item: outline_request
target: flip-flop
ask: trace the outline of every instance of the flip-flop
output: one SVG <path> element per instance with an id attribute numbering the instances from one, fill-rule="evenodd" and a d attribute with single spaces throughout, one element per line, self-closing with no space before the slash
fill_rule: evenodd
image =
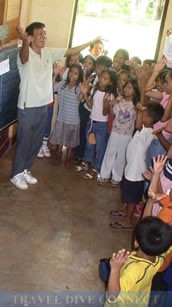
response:
<path id="1" fill-rule="evenodd" d="M 118 221 L 115 222 L 110 224 L 111 228 L 115 229 L 116 230 L 132 230 L 133 228 L 133 226 L 132 225 L 128 226 L 126 226 L 120 222 Z"/>
<path id="2" fill-rule="evenodd" d="M 113 210 L 115 211 L 111 211 L 110 214 L 111 216 L 122 217 L 126 217 L 126 216 L 123 211 L 119 210 Z"/>

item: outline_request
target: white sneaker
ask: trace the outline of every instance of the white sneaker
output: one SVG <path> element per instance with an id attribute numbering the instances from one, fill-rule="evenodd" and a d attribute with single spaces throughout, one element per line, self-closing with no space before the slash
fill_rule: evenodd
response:
<path id="1" fill-rule="evenodd" d="M 24 170 L 24 178 L 26 182 L 27 183 L 31 184 L 35 184 L 39 181 L 34 177 L 33 177 L 30 171 L 26 170 Z"/>
<path id="2" fill-rule="evenodd" d="M 44 158 L 44 151 L 42 145 L 37 155 L 38 158 Z"/>
<path id="3" fill-rule="evenodd" d="M 25 180 L 24 173 L 23 172 L 16 175 L 12 178 L 9 180 L 18 188 L 24 190 L 28 189 L 28 185 L 26 181 Z"/>
<path id="4" fill-rule="evenodd" d="M 42 146 L 43 153 L 45 157 L 51 157 L 51 153 L 48 147 L 46 146 Z"/>

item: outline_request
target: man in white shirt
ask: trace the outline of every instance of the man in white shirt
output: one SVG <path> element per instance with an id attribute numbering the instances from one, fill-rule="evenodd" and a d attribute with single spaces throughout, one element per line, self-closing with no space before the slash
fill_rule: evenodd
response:
<path id="1" fill-rule="evenodd" d="M 18 101 L 18 119 L 17 142 L 16 150 L 13 163 L 11 178 L 11 182 L 17 187 L 24 190 L 28 188 L 28 184 L 35 184 L 39 181 L 33 176 L 29 170 L 33 163 L 41 146 L 47 119 L 47 106 L 53 99 L 53 87 L 52 83 L 53 65 L 55 61 L 60 60 L 65 56 L 76 54 L 90 45 L 91 41 L 80 46 L 72 48 L 44 48 L 47 37 L 45 25 L 40 22 L 34 22 L 27 27 L 25 32 L 20 26 L 18 29 L 19 35 L 23 43 L 19 53 L 17 61 L 20 77 L 20 91 Z"/>

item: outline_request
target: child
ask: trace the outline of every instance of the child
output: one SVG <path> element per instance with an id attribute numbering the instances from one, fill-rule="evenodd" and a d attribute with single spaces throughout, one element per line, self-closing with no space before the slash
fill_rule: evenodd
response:
<path id="1" fill-rule="evenodd" d="M 98 177 L 97 182 L 99 185 L 103 185 L 108 182 L 112 174 L 111 184 L 115 187 L 119 185 L 119 184 L 122 179 L 124 169 L 126 161 L 126 152 L 127 146 L 132 137 L 134 130 L 135 126 L 136 112 L 135 106 L 139 100 L 139 92 L 137 80 L 135 79 L 129 79 L 125 85 L 123 91 L 124 95 L 116 99 L 113 103 L 112 111 L 115 116 L 115 118 L 113 122 L 112 129 L 103 160 L 100 172 L 100 176 Z M 107 106 L 105 106 L 106 109 L 104 115 L 110 106 L 107 100 Z"/>
<path id="2" fill-rule="evenodd" d="M 127 163 L 125 169 L 124 174 L 124 178 L 122 184 L 122 203 L 127 203 L 126 210 L 126 215 L 124 220 L 111 223 L 111 227 L 114 229 L 132 229 L 132 219 L 137 203 L 141 202 L 144 191 L 144 180 L 142 175 L 146 168 L 145 160 L 146 154 L 147 149 L 151 142 L 153 138 L 153 134 L 152 133 L 153 129 L 153 125 L 163 116 L 164 110 L 162 106 L 158 104 L 153 103 L 149 103 L 144 107 L 138 104 L 138 112 L 136 122 L 136 128 L 141 130 L 136 131 L 133 137 L 128 146 L 126 156 Z"/>
<path id="3" fill-rule="evenodd" d="M 80 162 L 83 158 L 85 149 L 86 141 L 86 128 L 89 118 L 90 114 L 90 110 L 87 110 L 89 109 L 85 107 L 85 101 L 81 101 L 79 106 L 80 124 L 80 145 L 75 149 L 74 154 L 74 159 L 75 161 L 80 160 Z M 86 82 L 90 88 L 91 89 L 92 88 L 92 84 L 96 76 L 95 67 L 96 63 L 96 59 L 91 55 L 86 55 L 83 60 L 83 74 L 84 82 Z"/>
<path id="4" fill-rule="evenodd" d="M 98 41 L 94 41 L 90 46 L 90 51 L 91 55 L 95 57 L 95 58 L 99 58 L 98 57 L 103 55 L 104 53 L 104 46 L 102 40 L 96 40 Z"/>
<path id="5" fill-rule="evenodd" d="M 85 101 L 82 103 L 80 103 L 80 126 L 81 130 L 80 131 L 81 135 L 80 144 L 78 151 L 77 149 L 76 155 L 78 160 L 83 161 L 86 144 L 86 127 L 88 123 L 90 116 L 91 110 L 88 106 L 86 102 Z M 95 67 L 95 75 L 92 76 L 85 80 L 87 85 L 88 85 L 88 92 L 87 96 L 94 89 L 100 77 L 102 72 L 106 69 L 111 67 L 112 65 L 112 61 L 109 57 L 105 56 L 98 56 L 100 57 L 96 60 Z M 88 83 L 89 80 L 89 85 Z"/>
<path id="6" fill-rule="evenodd" d="M 155 64 L 152 75 L 151 76 L 147 83 L 145 90 L 145 94 L 150 98 L 155 99 L 162 105 L 165 110 L 163 117 L 154 126 L 154 130 L 157 131 L 162 127 L 166 125 L 167 122 L 171 116 L 171 111 L 172 111 L 171 107 L 172 105 L 170 101 L 170 96 L 168 92 L 166 90 L 166 86 L 168 71 L 163 69 L 165 67 L 166 61 L 162 58 L 161 61 Z M 152 164 L 152 158 L 160 154 L 166 154 L 166 150 L 161 144 L 157 137 L 155 132 L 154 138 L 151 143 L 147 151 L 146 161 L 146 165 L 148 169 Z M 153 91 L 152 89 L 157 78 L 159 79 L 158 86 L 162 90 L 160 91 Z M 164 131 L 162 132 L 166 140 L 170 139 L 170 134 Z"/>
<path id="7" fill-rule="evenodd" d="M 80 124 L 79 115 L 79 102 L 81 98 L 79 85 L 83 80 L 83 73 L 82 68 L 80 64 L 73 64 L 70 68 L 68 74 L 67 80 L 55 84 L 54 89 L 58 93 L 59 105 L 59 109 L 56 122 L 54 129 L 50 138 L 50 143 L 55 144 L 53 145 L 58 145 L 58 151 L 56 152 L 56 156 L 54 160 L 54 164 L 58 164 L 62 162 L 62 147 L 65 146 L 67 147 L 65 163 L 66 168 L 71 168 L 72 149 L 78 145 L 79 145 L 79 122 Z"/>
<path id="8" fill-rule="evenodd" d="M 152 176 L 148 192 L 148 196 L 149 196 L 144 212 L 143 216 L 149 216 L 147 215 L 157 216 L 165 222 L 171 224 L 172 224 L 172 206 L 171 202 L 172 198 L 172 163 L 172 159 L 168 159 L 168 157 L 163 155 L 159 155 L 158 157 L 154 158 L 153 159 L 153 169 Z"/>
<path id="9" fill-rule="evenodd" d="M 82 64 L 83 58 L 82 54 L 80 53 L 76 53 L 78 54 L 71 55 L 67 57 L 66 58 L 65 68 L 64 66 L 63 70 L 62 79 L 65 80 L 66 80 L 68 75 L 69 69 L 73 64 Z"/>
<path id="10" fill-rule="evenodd" d="M 75 169 L 76 172 L 79 172 L 83 170 L 88 169 L 88 162 L 92 163 L 92 168 L 89 172 L 84 175 L 84 179 L 92 179 L 96 177 L 98 172 L 100 169 L 106 147 L 107 141 L 107 115 L 103 115 L 103 104 L 105 99 L 113 100 L 116 95 L 117 83 L 117 78 L 116 74 L 113 70 L 109 68 L 109 69 L 103 71 L 97 84 L 91 96 L 92 97 L 88 97 L 87 90 L 83 88 L 85 99 L 89 108 L 91 108 L 91 112 L 90 119 L 87 126 L 87 140 L 86 147 L 84 155 L 84 161 L 78 166 Z M 94 142 L 90 141 L 89 136 L 90 133 L 92 133 L 95 139 Z"/>
<path id="11" fill-rule="evenodd" d="M 115 70 L 118 75 L 121 70 L 125 70 L 129 71 L 129 66 L 125 64 L 129 59 L 129 54 L 127 50 L 123 49 L 118 49 L 115 54 L 113 58 L 113 62 L 112 66 L 114 70 Z"/>
<path id="12" fill-rule="evenodd" d="M 172 227 L 155 217 L 146 217 L 137 224 L 134 233 L 134 240 L 135 250 L 130 253 L 125 251 L 125 249 L 120 250 L 112 255 L 110 262 L 111 269 L 108 283 L 105 307 L 112 306 L 133 306 L 148 306 L 152 280 L 164 261 L 164 256 L 172 251 Z"/>

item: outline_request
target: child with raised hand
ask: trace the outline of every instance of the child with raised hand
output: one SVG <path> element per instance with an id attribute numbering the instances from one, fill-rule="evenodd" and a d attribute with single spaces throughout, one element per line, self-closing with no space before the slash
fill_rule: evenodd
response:
<path id="1" fill-rule="evenodd" d="M 153 158 L 153 168 L 148 194 L 149 197 L 147 201 L 143 216 L 157 216 L 163 220 L 165 222 L 171 224 L 172 222 L 172 189 L 171 191 L 172 185 L 172 172 L 171 174 L 172 166 L 172 160 L 167 157 L 168 156 L 163 155 L 159 155 L 159 156 Z"/>
<path id="2" fill-rule="evenodd" d="M 75 149 L 74 154 L 74 160 L 76 161 L 80 160 L 79 161 L 83 160 L 84 153 L 86 144 L 86 128 L 89 118 L 90 114 L 90 110 L 86 107 L 85 108 L 86 104 L 84 100 L 82 101 L 81 101 L 79 106 L 80 124 L 80 145 Z M 87 84 L 90 91 L 91 91 L 92 85 L 96 76 L 95 67 L 96 63 L 96 59 L 91 55 L 86 55 L 83 59 L 83 79 L 85 83 L 86 84 Z"/>
<path id="3" fill-rule="evenodd" d="M 113 254 L 110 263 L 111 269 L 107 289 L 105 307 L 112 306 L 133 306 L 145 307 L 148 306 L 151 288 L 152 280 L 155 275 L 163 263 L 166 255 L 172 251 L 172 227 L 155 217 L 144 217 L 136 226 L 134 232 L 134 248 L 135 250 L 130 253 L 123 249 Z"/>
<path id="4" fill-rule="evenodd" d="M 127 148 L 126 157 L 126 161 L 127 161 L 124 172 L 124 177 L 122 183 L 121 189 L 122 193 L 122 203 L 127 204 L 126 207 L 125 217 L 124 219 L 110 224 L 113 229 L 132 229 L 132 218 L 137 204 L 141 202 L 143 197 L 144 189 L 144 181 L 143 174 L 146 168 L 146 161 L 145 163 L 147 149 L 151 142 L 153 138 L 153 125 L 163 116 L 164 110 L 162 106 L 158 104 L 153 103 L 149 103 L 145 106 L 139 105 L 137 106 L 138 110 L 136 122 L 136 128 L 138 129 L 135 133 L 132 139 L 129 143 Z M 114 214 L 112 210 L 111 215 L 116 215 L 116 210 Z"/>
<path id="5" fill-rule="evenodd" d="M 75 171 L 78 172 L 88 169 L 88 163 L 91 163 L 92 167 L 90 171 L 84 175 L 83 179 L 92 179 L 96 177 L 100 169 L 107 143 L 107 126 L 108 128 L 107 122 L 108 116 L 103 114 L 103 106 L 105 99 L 112 100 L 116 97 L 117 83 L 117 76 L 115 72 L 110 68 L 103 71 L 100 76 L 98 81 L 91 95 L 89 97 L 87 92 L 87 88 L 83 87 L 83 92 L 85 97 L 84 97 L 88 106 L 91 110 L 90 119 L 87 126 L 87 139 L 85 151 L 84 156 L 84 161 L 80 165 L 75 168 Z M 94 136 L 94 140 L 90 140 L 90 133 Z"/>
<path id="6" fill-rule="evenodd" d="M 115 116 L 112 126 L 112 130 L 109 138 L 105 154 L 103 160 L 99 176 L 96 182 L 100 185 L 103 185 L 110 180 L 112 174 L 111 183 L 113 187 L 117 187 L 122 179 L 125 165 L 126 163 L 126 150 L 134 132 L 136 115 L 136 110 L 135 105 L 140 101 L 140 95 L 137 81 L 135 78 L 131 78 L 126 83 L 123 90 L 123 96 L 118 97 L 113 103 L 112 108 L 107 100 L 104 106 L 104 115 L 111 111 Z"/>
<path id="7" fill-rule="evenodd" d="M 157 133 L 161 130 L 162 130 L 162 134 L 166 140 L 171 142 L 171 137 L 169 133 L 162 128 L 166 126 L 166 125 L 171 117 L 172 113 L 172 101 L 170 97 L 170 93 L 171 91 L 170 87 L 166 86 L 169 78 L 169 74 L 168 70 L 164 68 L 166 64 L 166 59 L 163 57 L 161 60 L 154 65 L 153 72 L 145 87 L 145 95 L 150 98 L 155 100 L 162 105 L 165 111 L 163 116 L 154 126 L 154 138 L 151 143 L 147 151 L 146 164 L 148 169 L 152 164 L 152 160 L 154 156 L 165 154 L 167 153 L 167 148 L 163 146 L 165 145 L 158 139 L 158 137 Z M 158 80 L 158 86 L 160 90 L 156 91 L 153 90 L 154 85 Z"/>
<path id="8" fill-rule="evenodd" d="M 50 139 L 50 143 L 54 145 L 58 145 L 58 149 L 54 158 L 53 161 L 54 164 L 58 164 L 62 162 L 62 149 L 64 145 L 67 149 L 66 148 L 65 168 L 71 168 L 72 166 L 71 162 L 72 156 L 72 151 L 79 143 L 79 127 L 80 123 L 79 114 L 79 103 L 82 99 L 82 95 L 80 91 L 80 84 L 83 80 L 83 72 L 82 68 L 80 64 L 74 64 L 70 67 L 66 81 L 56 82 L 53 89 L 57 92 L 58 96 L 59 105 L 59 109 L 55 126 L 52 132 Z"/>

